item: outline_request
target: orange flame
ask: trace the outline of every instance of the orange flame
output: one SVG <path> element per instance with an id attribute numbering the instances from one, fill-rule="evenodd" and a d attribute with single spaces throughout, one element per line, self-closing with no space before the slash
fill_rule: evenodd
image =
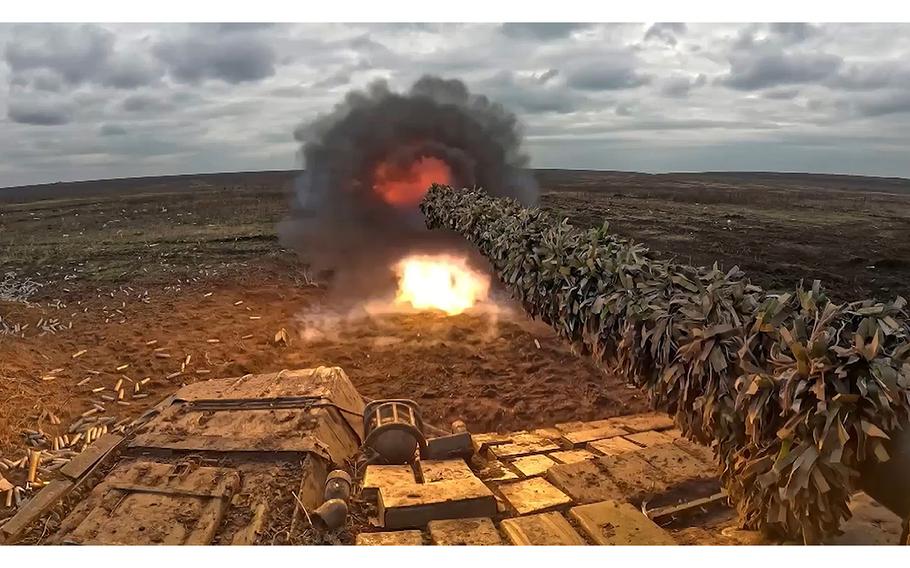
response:
<path id="1" fill-rule="evenodd" d="M 396 207 L 417 205 L 423 197 L 427 189 L 434 183 L 451 184 L 451 171 L 446 161 L 433 157 L 421 157 L 405 168 L 399 167 L 388 162 L 381 162 L 377 167 L 374 173 L 374 190 L 385 202 Z"/>
<path id="2" fill-rule="evenodd" d="M 395 267 L 399 280 L 398 289 L 395 302 L 399 304 L 409 304 L 416 309 L 425 310 L 439 309 L 449 315 L 460 314 L 480 301 L 486 300 L 489 292 L 490 281 L 489 276 L 471 268 L 464 257 L 441 254 L 443 255 L 411 255 L 400 260 Z"/>

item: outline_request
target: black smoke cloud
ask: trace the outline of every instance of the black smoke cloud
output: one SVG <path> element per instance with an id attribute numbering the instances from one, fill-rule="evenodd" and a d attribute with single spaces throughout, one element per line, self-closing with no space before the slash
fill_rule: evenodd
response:
<path id="1" fill-rule="evenodd" d="M 452 173 L 452 185 L 464 187 L 483 186 L 490 194 L 513 197 L 528 205 L 537 201 L 537 185 L 527 168 L 528 158 L 521 150 L 521 133 L 516 115 L 482 95 L 472 94 L 462 82 L 424 75 L 405 93 L 392 92 L 384 81 L 374 82 L 364 91 L 351 91 L 330 113 L 298 127 L 293 135 L 300 144 L 305 169 L 297 181 L 291 215 L 279 228 L 284 244 L 295 249 L 317 272 L 332 273 L 334 295 L 359 299 L 387 293 L 395 281 L 389 266 L 409 252 L 426 253 L 465 247 L 457 238 L 425 230 L 417 205 L 396 207 L 385 203 L 373 188 L 373 176 L 379 162 L 407 166 L 424 156 L 445 160 Z"/>

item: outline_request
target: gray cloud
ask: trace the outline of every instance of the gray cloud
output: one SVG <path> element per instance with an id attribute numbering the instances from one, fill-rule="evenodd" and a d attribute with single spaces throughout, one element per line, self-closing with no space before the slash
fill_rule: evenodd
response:
<path id="1" fill-rule="evenodd" d="M 856 111 L 863 116 L 872 117 L 903 113 L 910 113 L 910 90 L 886 93 L 879 95 L 870 96 L 863 98 L 856 102 L 855 107 Z"/>
<path id="2" fill-rule="evenodd" d="M 14 76 L 11 82 L 13 86 L 40 91 L 51 92 L 55 93 L 59 92 L 64 88 L 65 82 L 61 75 L 49 69 L 37 69 L 32 71 L 19 73 Z"/>
<path id="3" fill-rule="evenodd" d="M 127 134 L 127 130 L 121 126 L 114 124 L 103 124 L 98 131 L 101 136 L 121 136 Z"/>
<path id="4" fill-rule="evenodd" d="M 818 29 L 813 25 L 806 23 L 772 23 L 769 27 L 771 32 L 791 42 L 802 42 L 816 35 Z"/>
<path id="5" fill-rule="evenodd" d="M 825 53 L 800 53 L 788 54 L 780 53 L 754 55 L 750 54 L 737 54 L 731 60 L 730 72 L 721 79 L 722 83 L 732 88 L 740 90 L 754 90 L 783 85 L 802 84 L 822 81 L 835 75 L 843 63 L 843 59 L 839 56 Z"/>
<path id="6" fill-rule="evenodd" d="M 100 71 L 113 50 L 114 36 L 110 31 L 93 24 L 84 24 L 77 26 L 64 25 L 24 26 L 18 29 L 14 40 L 7 43 L 5 51 L 5 60 L 14 74 L 19 72 L 43 69 L 57 73 L 69 83 L 80 83 L 91 78 Z"/>
<path id="7" fill-rule="evenodd" d="M 149 158 L 175 155 L 188 152 L 184 147 L 171 137 L 162 138 L 161 134 L 157 134 L 132 137 L 121 135 L 116 137 L 116 140 L 107 140 L 98 146 L 90 147 L 89 151 L 97 153 L 104 153 L 116 156 Z"/>
<path id="8" fill-rule="evenodd" d="M 206 29 L 213 29 L 224 32 L 240 32 L 244 33 L 252 31 L 268 30 L 277 26 L 279 24 L 263 22 L 244 22 L 240 23 L 234 22 L 223 22 L 225 23 L 204 24 L 200 24 L 200 26 Z"/>
<path id="9" fill-rule="evenodd" d="M 774 100 L 787 100 L 795 98 L 799 93 L 799 88 L 781 88 L 767 91 L 762 94 L 763 97 Z"/>
<path id="10" fill-rule="evenodd" d="M 161 77 L 161 69 L 152 62 L 139 58 L 129 58 L 123 57 L 113 60 L 100 78 L 101 85 L 122 89 L 132 89 L 151 84 Z"/>
<path id="11" fill-rule="evenodd" d="M 552 68 L 538 75 L 535 75 L 535 78 L 538 83 L 543 84 L 547 83 L 549 80 L 557 76 L 559 72 L 558 69 L 552 69 Z"/>
<path id="12" fill-rule="evenodd" d="M 72 109 L 55 102 L 29 99 L 11 101 L 8 110 L 8 118 L 15 123 L 40 126 L 57 126 L 66 124 L 72 120 Z"/>
<path id="13" fill-rule="evenodd" d="M 524 77 L 518 77 L 512 71 L 503 70 L 477 83 L 484 93 L 505 105 L 530 114 L 549 113 L 569 113 L 579 110 L 584 107 L 587 100 L 585 96 L 559 86 L 542 84 L 540 77 L 535 75 Z"/>
<path id="14" fill-rule="evenodd" d="M 704 85 L 707 81 L 707 77 L 703 73 L 694 77 L 684 76 L 675 76 L 665 79 L 660 86 L 660 93 L 667 97 L 676 98 L 683 98 L 689 95 L 690 90 Z"/>
<path id="15" fill-rule="evenodd" d="M 603 91 L 629 89 L 644 85 L 650 81 L 650 77 L 642 74 L 636 69 L 634 60 L 630 55 L 623 53 L 607 53 L 595 59 L 568 70 L 566 82 L 571 87 L 578 89 L 592 91 Z"/>
<path id="16" fill-rule="evenodd" d="M 215 79 L 234 84 L 262 80 L 275 74 L 276 56 L 274 51 L 268 43 L 256 37 L 236 37 L 232 34 L 219 40 L 204 39 L 191 37 L 159 43 L 152 49 L 155 56 L 165 65 L 170 76 L 177 82 L 194 84 L 206 79 Z"/>
<path id="17" fill-rule="evenodd" d="M 173 108 L 171 102 L 163 98 L 147 94 L 136 94 L 126 97 L 122 102 L 122 109 L 129 112 L 158 111 L 166 111 Z"/>
<path id="18" fill-rule="evenodd" d="M 37 90 L 60 91 L 63 82 L 73 85 L 92 83 L 118 88 L 129 89 L 148 84 L 160 77 L 161 73 L 144 55 L 120 50 L 116 44 L 116 36 L 110 31 L 94 24 L 71 25 L 63 24 L 18 26 L 11 40 L 7 42 L 4 52 L 5 61 L 11 69 L 14 81 Z"/>
<path id="19" fill-rule="evenodd" d="M 644 41 L 657 40 L 671 46 L 677 45 L 677 35 L 684 35 L 688 27 L 683 23 L 655 23 L 648 28 L 644 36 Z"/>
<path id="20" fill-rule="evenodd" d="M 278 87 L 269 91 L 268 94 L 270 96 L 288 98 L 298 98 L 304 96 L 311 91 L 308 88 L 301 85 L 292 85 L 288 86 Z"/>
<path id="21" fill-rule="evenodd" d="M 637 108 L 634 103 L 625 102 L 617 104 L 614 110 L 614 115 L 626 117 L 631 116 L 635 113 Z"/>
<path id="22" fill-rule="evenodd" d="M 565 37 L 578 30 L 585 28 L 588 24 L 576 23 L 506 23 L 501 26 L 503 34 L 510 37 L 519 38 L 531 38 L 541 40 L 556 39 Z"/>
<path id="23" fill-rule="evenodd" d="M 796 46 L 820 35 L 820 27 L 805 23 L 782 23 L 760 24 L 756 23 L 743 25 L 737 32 L 733 47 L 740 50 L 751 49 L 773 50 Z"/>
<path id="24" fill-rule="evenodd" d="M 346 71 L 338 71 L 325 78 L 316 82 L 311 86 L 314 88 L 331 88 L 343 86 L 349 84 L 351 79 L 351 73 Z"/>
<path id="25" fill-rule="evenodd" d="M 392 90 L 403 90 L 425 73 L 462 80 L 472 90 L 514 112 L 523 124 L 533 165 L 618 169 L 794 169 L 910 176 L 905 150 L 910 146 L 910 25 L 904 24 L 630 24 L 275 24 L 152 24 L 0 25 L 0 111 L 5 133 L 0 139 L 0 186 L 62 179 L 161 174 L 200 171 L 299 168 L 291 132 L 295 124 L 331 110 L 346 91 L 362 89 L 376 79 L 385 79 Z"/>
<path id="26" fill-rule="evenodd" d="M 910 88 L 910 62 L 903 60 L 889 60 L 847 65 L 835 76 L 829 82 L 830 86 L 850 90 L 873 90 L 888 87 L 897 87 Z"/>

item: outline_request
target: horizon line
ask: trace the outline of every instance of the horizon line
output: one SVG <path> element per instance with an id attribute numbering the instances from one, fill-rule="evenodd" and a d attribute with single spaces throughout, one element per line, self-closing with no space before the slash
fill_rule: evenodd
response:
<path id="1" fill-rule="evenodd" d="M 530 167 L 525 169 L 533 172 L 544 171 L 562 171 L 608 173 L 617 173 L 660 176 L 667 175 L 741 174 L 786 175 L 819 176 L 866 178 L 910 182 L 910 177 L 848 173 L 840 173 L 782 170 L 682 170 L 659 172 L 646 172 L 629 170 L 559 167 Z M 0 191 L 22 189 L 37 188 L 58 185 L 136 180 L 162 178 L 169 178 L 224 175 L 301 173 L 305 172 L 305 168 L 300 169 L 278 169 L 196 172 L 131 176 L 121 177 L 65 180 L 21 185 L 0 186 Z"/>

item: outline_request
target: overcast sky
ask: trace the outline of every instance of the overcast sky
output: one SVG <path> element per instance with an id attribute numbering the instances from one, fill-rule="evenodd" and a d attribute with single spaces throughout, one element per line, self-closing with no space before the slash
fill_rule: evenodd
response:
<path id="1" fill-rule="evenodd" d="M 533 166 L 651 171 L 756 170 L 830 172 L 910 177 L 910 25 L 829 24 L 817 25 L 616 24 L 260 25 L 0 25 L 0 186 L 69 180 L 179 173 L 300 168 L 293 128 L 332 108 L 345 92 L 381 78 L 402 90 L 424 73 L 465 80 L 471 90 L 502 102 L 520 117 Z"/>

